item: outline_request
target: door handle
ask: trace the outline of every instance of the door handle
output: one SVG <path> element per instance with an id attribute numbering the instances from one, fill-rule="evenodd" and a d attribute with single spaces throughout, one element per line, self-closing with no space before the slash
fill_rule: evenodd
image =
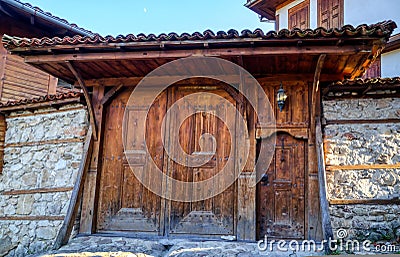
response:
<path id="1" fill-rule="evenodd" d="M 268 174 L 264 174 L 261 179 L 261 182 L 265 184 L 268 184 L 269 183 L 269 179 Z"/>

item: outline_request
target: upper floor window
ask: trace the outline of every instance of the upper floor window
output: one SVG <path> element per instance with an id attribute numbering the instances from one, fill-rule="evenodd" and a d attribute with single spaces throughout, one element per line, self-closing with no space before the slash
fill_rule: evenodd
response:
<path id="1" fill-rule="evenodd" d="M 309 0 L 306 0 L 288 10 L 288 24 L 289 30 L 296 28 L 302 29 L 306 29 L 310 27 L 310 4 Z"/>
<path id="2" fill-rule="evenodd" d="M 343 16 L 344 4 L 344 0 L 318 0 L 318 26 L 323 27 L 328 29 L 333 28 L 339 28 L 343 26 L 344 14 Z"/>

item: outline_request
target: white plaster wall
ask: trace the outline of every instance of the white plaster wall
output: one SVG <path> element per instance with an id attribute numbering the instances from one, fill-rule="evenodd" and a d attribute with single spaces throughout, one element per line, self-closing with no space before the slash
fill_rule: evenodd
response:
<path id="1" fill-rule="evenodd" d="M 279 29 L 287 29 L 288 27 L 288 10 L 293 7 L 303 2 L 305 0 L 297 0 L 282 8 L 277 10 L 276 12 L 279 16 Z M 317 26 L 317 0 L 310 0 L 310 28 L 316 28 Z"/>
<path id="2" fill-rule="evenodd" d="M 386 20 L 394 20 L 400 26 L 400 0 L 345 0 L 344 2 L 344 24 L 348 24 L 357 25 L 366 23 L 367 24 L 371 24 Z M 393 34 L 399 33 L 400 29 L 398 27 Z"/>
<path id="3" fill-rule="evenodd" d="M 384 54 L 383 54 L 381 58 L 382 58 L 381 63 L 381 77 L 396 77 L 400 76 L 400 49 Z"/>

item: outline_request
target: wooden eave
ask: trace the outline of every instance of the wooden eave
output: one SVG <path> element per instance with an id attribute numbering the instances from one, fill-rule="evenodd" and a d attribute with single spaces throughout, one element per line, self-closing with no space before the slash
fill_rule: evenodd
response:
<path id="1" fill-rule="evenodd" d="M 134 80 L 146 76 L 149 72 L 166 63 L 181 58 L 196 56 L 220 57 L 238 64 L 239 57 L 243 58 L 244 66 L 256 77 L 266 77 L 279 74 L 284 74 L 289 77 L 298 75 L 311 76 L 319 55 L 324 54 L 328 55 L 321 73 L 321 80 L 325 78 L 329 81 L 340 80 L 344 78 L 353 78 L 363 73 L 367 62 L 377 56 L 383 48 L 384 43 L 381 38 L 362 37 L 346 38 L 328 37 L 324 38 L 290 39 L 282 39 L 264 40 L 260 38 L 247 38 L 219 40 L 169 41 L 89 44 L 22 47 L 12 49 L 12 53 L 23 56 L 26 62 L 68 82 L 73 83 L 77 80 L 65 63 L 72 62 L 81 75 L 87 86 L 92 86 L 87 81 L 93 81 L 101 79 L 113 79 L 117 78 Z"/>
<path id="2" fill-rule="evenodd" d="M 294 0 L 250 0 L 244 5 L 247 7 L 252 10 L 258 14 L 262 17 L 266 18 L 269 20 L 275 20 L 276 18 L 276 10 L 290 3 L 296 1 Z"/>

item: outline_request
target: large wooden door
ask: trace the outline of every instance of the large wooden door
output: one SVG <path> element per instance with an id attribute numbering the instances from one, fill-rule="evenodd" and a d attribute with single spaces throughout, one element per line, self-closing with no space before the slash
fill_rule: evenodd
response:
<path id="1" fill-rule="evenodd" d="M 296 139 L 287 134 L 278 134 L 274 142 L 270 139 L 264 139 L 259 143 L 259 147 L 265 147 L 268 149 L 273 149 L 275 143 L 275 151 L 273 159 L 268 169 L 264 173 L 264 178 L 258 183 L 257 204 L 257 216 L 258 237 L 263 239 L 265 235 L 272 238 L 289 239 L 303 239 L 305 228 L 305 198 L 304 182 L 305 178 L 305 141 Z"/>
<path id="2" fill-rule="evenodd" d="M 170 137 L 169 146 L 171 152 L 178 153 L 181 146 L 185 153 L 195 157 L 199 163 L 210 158 L 210 161 L 200 166 L 195 163 L 182 165 L 168 158 L 168 171 L 171 177 L 177 180 L 191 182 L 192 188 L 183 193 L 196 200 L 200 196 L 205 194 L 207 190 L 215 190 L 224 183 L 216 179 L 209 188 L 197 184 L 211 178 L 224 168 L 230 171 L 230 175 L 220 178 L 234 181 L 235 169 L 234 162 L 228 162 L 228 158 L 235 158 L 230 156 L 231 148 L 234 148 L 235 131 L 227 128 L 235 128 L 235 113 L 229 113 L 227 105 L 231 104 L 235 105 L 235 101 L 223 90 L 198 87 L 196 97 L 184 98 L 195 91 L 190 87 L 176 87 L 171 89 L 169 101 L 170 105 L 178 101 L 182 101 L 180 111 L 172 114 L 169 133 Z M 200 236 L 204 235 L 211 236 L 234 235 L 234 215 L 236 203 L 235 185 L 234 184 L 221 193 L 211 198 L 193 202 L 180 202 L 174 201 L 168 202 L 167 223 L 166 234 L 171 235 L 178 235 L 187 234 Z M 172 195 L 182 194 L 180 187 L 173 187 L 169 189 Z M 212 100 L 206 93 L 210 93 L 223 97 L 218 100 Z M 177 159 L 184 160 L 184 156 L 178 154 Z M 184 120 L 181 126 L 178 122 Z M 193 114 L 186 119 L 189 114 Z"/>
<path id="3" fill-rule="evenodd" d="M 140 135 L 144 131 L 140 125 L 140 119 L 146 119 L 147 108 L 139 103 L 135 106 L 129 108 L 124 124 L 124 114 L 132 89 L 128 88 L 113 100 L 106 109 L 106 116 L 103 151 L 98 214 L 97 223 L 97 231 L 125 231 L 158 235 L 162 234 L 161 220 L 162 214 L 162 199 L 142 185 L 132 171 L 134 168 L 139 174 L 142 170 L 143 176 L 139 179 L 148 180 L 160 187 L 162 183 L 148 176 L 153 166 L 149 163 L 153 160 L 159 168 L 163 170 L 163 150 L 161 136 L 161 122 L 166 110 L 166 93 L 161 94 L 154 103 L 147 116 L 146 124 L 150 124 L 145 132 L 147 137 L 152 139 L 146 143 Z M 123 125 L 131 127 L 126 129 L 127 133 L 123 136 Z M 127 154 L 124 153 L 123 140 L 125 140 Z M 129 163 L 126 156 L 130 157 Z"/>
<path id="4" fill-rule="evenodd" d="M 150 235 L 167 236 L 191 235 L 195 236 L 218 237 L 222 235 L 234 235 L 235 231 L 236 185 L 232 185 L 220 194 L 205 200 L 184 202 L 167 200 L 151 192 L 142 185 L 132 171 L 136 169 L 135 174 L 142 174 L 140 180 L 149 181 L 163 191 L 165 195 L 173 196 L 184 194 L 195 199 L 211 188 L 200 188 L 196 182 L 207 180 L 215 175 L 225 166 L 232 173 L 225 179 L 231 179 L 236 173 L 235 166 L 228 163 L 228 159 L 236 156 L 229 156 L 231 149 L 235 147 L 235 131 L 228 130 L 227 126 L 235 124 L 235 113 L 228 112 L 227 106 L 229 102 L 235 106 L 235 100 L 224 91 L 215 87 L 203 86 L 176 86 L 168 89 L 157 98 L 147 116 L 147 110 L 137 101 L 135 106 L 125 107 L 132 89 L 127 89 L 116 97 L 106 109 L 106 118 L 103 156 L 97 226 L 97 230 L 113 232 L 118 231 Z M 151 177 L 152 171 L 151 161 L 154 161 L 157 167 L 173 179 L 191 183 L 192 187 L 183 192 L 181 187 Z M 199 162 L 210 158 L 210 161 L 202 165 L 188 165 L 185 161 L 185 154 L 198 157 Z M 166 116 L 167 110 L 180 99 L 183 104 L 178 111 Z M 207 92 L 221 96 L 220 101 L 207 101 Z M 140 119 L 146 119 L 146 132 L 138 125 Z M 126 135 L 122 137 L 122 127 L 129 125 Z M 125 140 L 126 150 L 129 161 L 125 157 L 122 140 Z M 195 97 L 185 101 L 184 97 L 197 92 Z M 124 112 L 127 107 L 128 111 L 124 126 L 123 122 Z M 162 133 L 163 121 L 166 117 L 165 133 Z M 146 134 L 146 142 L 139 136 L 142 132 Z M 185 153 L 176 155 L 181 147 Z M 216 180 L 213 187 L 218 188 L 219 184 Z M 175 153 L 171 157 L 166 153 Z"/>

